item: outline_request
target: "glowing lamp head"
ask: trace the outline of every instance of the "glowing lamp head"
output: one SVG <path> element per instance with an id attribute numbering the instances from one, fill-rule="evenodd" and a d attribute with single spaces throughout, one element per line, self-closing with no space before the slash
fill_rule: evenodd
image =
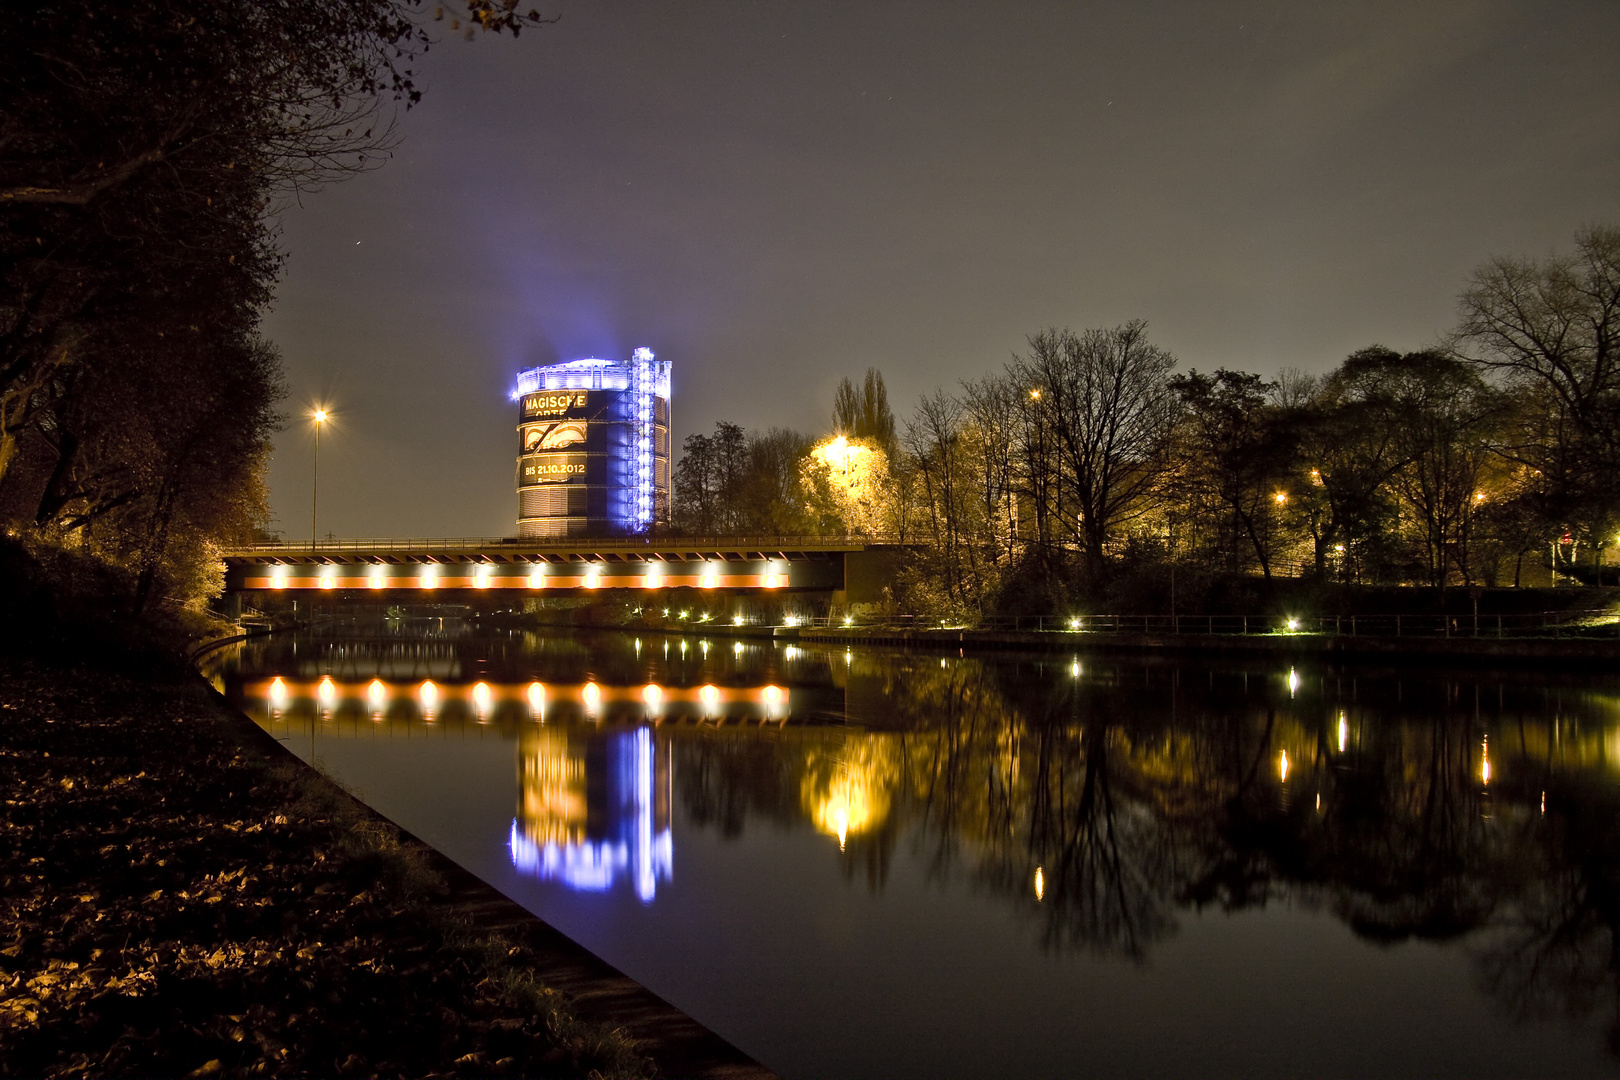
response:
<path id="1" fill-rule="evenodd" d="M 316 408 L 311 415 L 313 420 L 318 424 L 324 424 L 327 420 L 329 416 L 328 411 L 322 408 Z"/>

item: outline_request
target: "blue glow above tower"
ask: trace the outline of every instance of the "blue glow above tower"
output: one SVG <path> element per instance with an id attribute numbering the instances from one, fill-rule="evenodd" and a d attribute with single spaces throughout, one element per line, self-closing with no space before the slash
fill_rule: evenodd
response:
<path id="1" fill-rule="evenodd" d="M 536 367 L 519 372 L 513 398 L 520 403 L 517 481 L 520 537 L 629 535 L 646 533 L 667 522 L 670 481 L 670 362 L 657 360 L 649 348 L 637 348 L 630 360 L 580 359 Z"/>

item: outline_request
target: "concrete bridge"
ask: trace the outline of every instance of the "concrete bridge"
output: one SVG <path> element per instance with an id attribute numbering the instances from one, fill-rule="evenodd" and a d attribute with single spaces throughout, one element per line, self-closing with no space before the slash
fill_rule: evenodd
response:
<path id="1" fill-rule="evenodd" d="M 493 538 L 331 540 L 319 543 L 277 543 L 225 550 L 227 591 L 346 594 L 349 600 L 363 593 L 390 600 L 470 599 L 471 594 L 500 591 L 536 595 L 576 594 L 588 590 L 658 591 L 679 588 L 738 591 L 809 591 L 876 592 L 892 557 L 863 538 L 803 536 L 795 537 L 569 538 L 548 540 Z"/>

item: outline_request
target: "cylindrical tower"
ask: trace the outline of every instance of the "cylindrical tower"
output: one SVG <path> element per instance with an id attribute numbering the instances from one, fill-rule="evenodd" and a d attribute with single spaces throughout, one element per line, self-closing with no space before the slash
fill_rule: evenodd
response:
<path id="1" fill-rule="evenodd" d="M 670 364 L 639 347 L 630 360 L 579 359 L 521 371 L 514 397 L 519 403 L 519 451 L 516 482 L 519 502 L 518 533 L 525 538 L 641 534 L 667 523 L 670 481 Z"/>

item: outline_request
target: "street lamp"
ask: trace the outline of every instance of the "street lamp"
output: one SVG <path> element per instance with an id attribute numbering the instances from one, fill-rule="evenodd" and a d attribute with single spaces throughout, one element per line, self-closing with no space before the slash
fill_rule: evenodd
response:
<path id="1" fill-rule="evenodd" d="M 311 414 L 315 427 L 314 466 L 312 489 L 312 551 L 316 548 L 318 540 L 318 534 L 316 530 L 316 516 L 318 504 L 318 468 L 320 433 L 329 416 L 328 412 L 323 408 L 316 408 Z"/>

